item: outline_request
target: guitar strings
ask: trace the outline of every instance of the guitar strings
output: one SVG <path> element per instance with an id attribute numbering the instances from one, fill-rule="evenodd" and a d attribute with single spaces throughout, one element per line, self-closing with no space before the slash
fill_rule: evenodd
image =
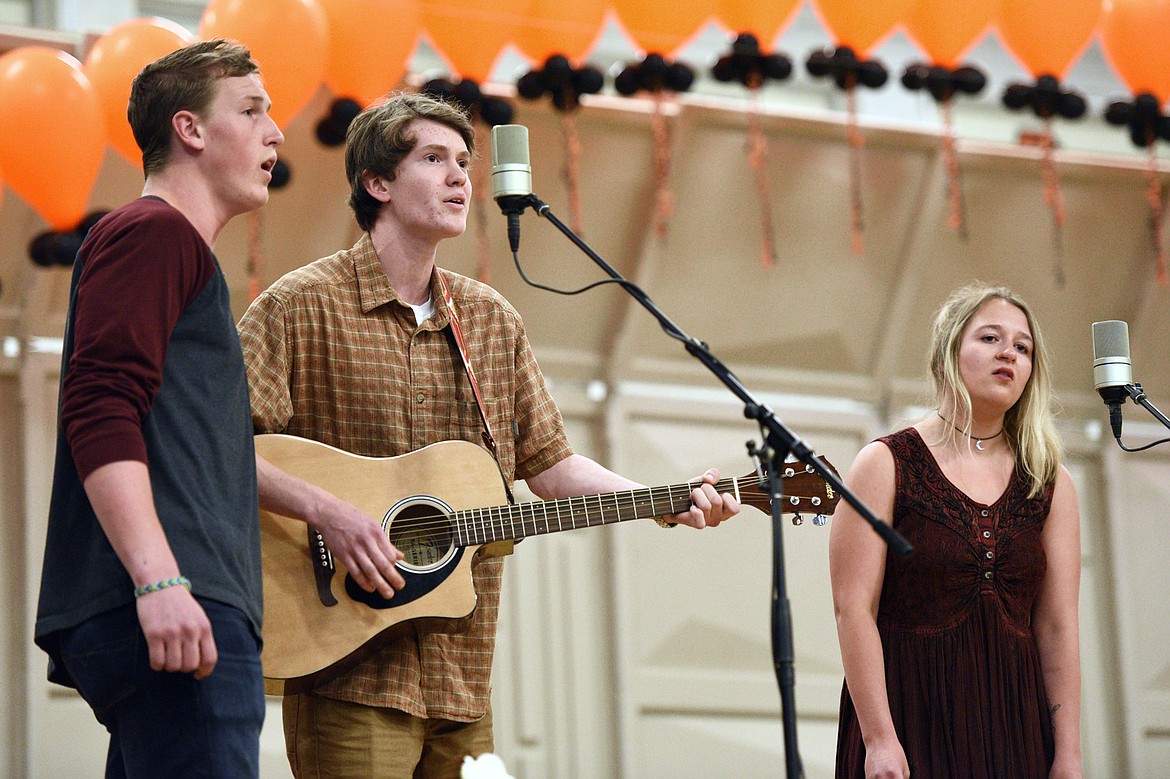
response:
<path id="1" fill-rule="evenodd" d="M 673 502 L 688 499 L 695 486 L 690 483 L 653 488 L 643 488 L 619 492 L 456 510 L 452 516 L 438 511 L 411 516 L 407 524 L 410 531 L 435 532 L 452 528 L 458 538 L 461 529 L 469 536 L 474 535 L 476 540 L 467 539 L 467 545 L 541 534 L 540 523 L 544 523 L 545 532 L 553 532 L 552 524 L 557 523 L 557 530 L 578 528 L 575 516 L 585 515 L 586 521 L 580 528 L 655 516 L 654 512 L 623 517 L 623 511 L 635 510 L 649 501 L 651 507 L 664 497 Z M 720 479 L 713 487 L 720 492 L 734 490 L 738 481 L 749 481 L 745 477 Z M 599 512 L 602 522 L 589 524 L 589 517 Z M 493 531 L 510 530 L 517 532 L 497 538 Z M 560 514 L 563 509 L 568 515 L 569 527 L 564 527 Z M 612 522 L 605 522 L 604 515 L 610 512 L 617 514 Z M 486 536 L 483 542 L 478 539 L 480 535 Z M 534 531 L 527 534 L 529 524 Z M 800 471 L 795 477 L 806 475 Z"/>

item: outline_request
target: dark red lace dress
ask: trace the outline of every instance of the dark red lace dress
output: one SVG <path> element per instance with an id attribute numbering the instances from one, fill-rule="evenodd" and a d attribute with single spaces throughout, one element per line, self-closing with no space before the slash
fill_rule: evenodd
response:
<path id="1" fill-rule="evenodd" d="M 1051 503 L 1052 487 L 1030 500 L 1026 481 L 1015 473 L 1003 495 L 991 506 L 975 502 L 946 479 L 918 432 L 910 428 L 880 439 L 893 452 L 897 472 L 893 525 L 916 549 L 908 561 L 888 555 L 877 623 L 883 646 L 889 703 L 896 731 L 907 756 L 912 779 L 1040 779 L 1047 777 L 1053 756 L 1053 739 L 1037 648 L 1030 628 L 1033 605 L 1047 566 L 1040 536 Z M 847 685 L 841 697 L 836 777 L 852 779 L 864 777 L 865 748 Z"/>

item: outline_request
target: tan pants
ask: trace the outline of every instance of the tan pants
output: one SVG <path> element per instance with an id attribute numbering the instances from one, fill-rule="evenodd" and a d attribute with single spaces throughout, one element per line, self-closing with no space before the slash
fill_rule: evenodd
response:
<path id="1" fill-rule="evenodd" d="M 397 710 L 372 707 L 306 694 L 286 696 L 283 702 L 283 718 L 287 755 L 294 774 L 298 779 L 453 779 L 458 777 L 465 755 L 474 757 L 493 750 L 492 709 L 478 721 L 470 723 L 418 718 Z"/>

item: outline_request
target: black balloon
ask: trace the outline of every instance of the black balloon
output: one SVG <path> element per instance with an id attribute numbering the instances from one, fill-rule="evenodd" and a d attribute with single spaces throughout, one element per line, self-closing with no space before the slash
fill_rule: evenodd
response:
<path id="1" fill-rule="evenodd" d="M 282 160 L 278 160 L 274 165 L 271 171 L 272 177 L 269 184 L 269 190 L 279 190 L 287 186 L 291 178 L 291 169 L 289 165 Z"/>
<path id="2" fill-rule="evenodd" d="M 806 71 L 814 77 L 830 77 L 839 88 L 848 89 L 858 86 L 878 88 L 884 85 L 888 78 L 888 72 L 879 60 L 867 60 L 859 58 L 852 48 L 847 46 L 841 46 L 832 50 L 820 49 L 812 51 L 806 60 Z M 905 74 L 902 80 L 905 84 Z"/>
<path id="3" fill-rule="evenodd" d="M 730 82 L 737 81 L 751 89 L 761 86 L 768 81 L 779 81 L 788 78 L 792 71 L 791 60 L 783 54 L 763 52 L 755 35 L 746 32 L 738 34 L 731 44 L 730 52 L 721 56 L 712 67 L 711 72 L 712 77 L 721 82 Z"/>

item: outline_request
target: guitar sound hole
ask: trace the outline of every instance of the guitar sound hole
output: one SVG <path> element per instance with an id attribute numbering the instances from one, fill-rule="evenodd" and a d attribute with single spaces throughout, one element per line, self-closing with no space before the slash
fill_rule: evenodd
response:
<path id="1" fill-rule="evenodd" d="M 384 522 L 390 522 L 387 532 L 390 542 L 403 553 L 404 557 L 398 566 L 408 571 L 423 572 L 436 569 L 444 565 L 455 552 L 454 540 L 449 507 L 434 499 L 419 496 L 405 505 L 400 505 L 388 513 Z"/>

